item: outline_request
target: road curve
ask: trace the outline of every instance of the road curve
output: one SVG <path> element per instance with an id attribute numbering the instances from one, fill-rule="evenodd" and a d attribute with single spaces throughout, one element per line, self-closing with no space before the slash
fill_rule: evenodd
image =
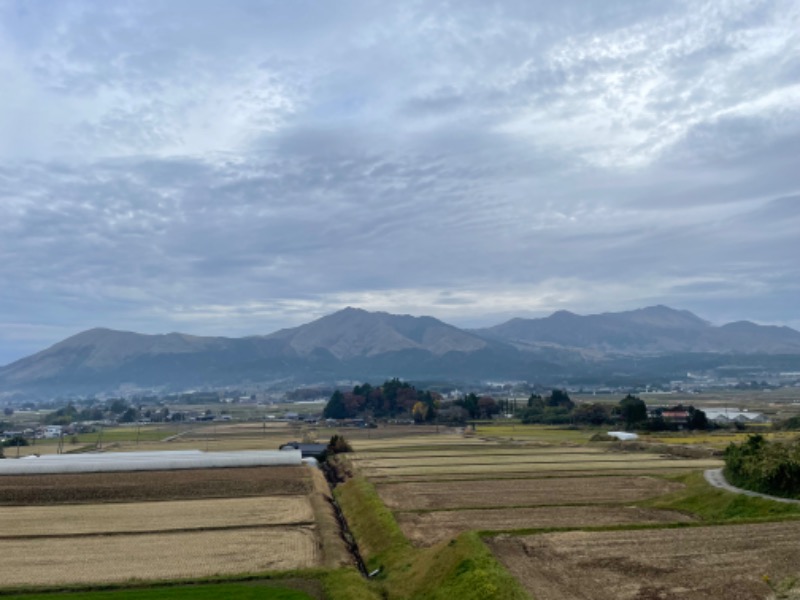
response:
<path id="1" fill-rule="evenodd" d="M 754 497 L 759 497 L 779 502 L 793 504 L 800 504 L 800 500 L 778 497 L 736 487 L 727 482 L 723 474 L 723 468 L 711 469 L 705 471 L 704 476 L 707 482 L 714 487 L 734 493 L 742 494 Z"/>

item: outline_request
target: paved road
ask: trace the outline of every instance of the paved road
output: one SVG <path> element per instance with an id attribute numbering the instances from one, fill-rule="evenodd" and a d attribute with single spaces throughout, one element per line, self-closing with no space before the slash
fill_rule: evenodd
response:
<path id="1" fill-rule="evenodd" d="M 784 503 L 796 504 L 800 504 L 800 500 L 778 497 L 739 488 L 732 485 L 725 479 L 721 468 L 706 470 L 704 474 L 706 481 L 713 486 L 730 492 L 742 494 L 754 497 L 759 497 Z"/>

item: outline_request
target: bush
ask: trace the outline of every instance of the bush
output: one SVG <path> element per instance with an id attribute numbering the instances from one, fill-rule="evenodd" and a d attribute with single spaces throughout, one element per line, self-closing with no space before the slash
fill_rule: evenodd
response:
<path id="1" fill-rule="evenodd" d="M 739 444 L 731 443 L 725 451 L 725 475 L 735 485 L 752 490 L 777 496 L 794 497 L 800 496 L 800 440 L 787 443 L 776 442 L 770 443 L 761 435 L 751 435 L 746 442 Z"/>
<path id="2" fill-rule="evenodd" d="M 28 446 L 29 444 L 28 440 L 21 436 L 17 435 L 3 442 L 3 445 L 7 447 L 21 447 Z"/>
<path id="3" fill-rule="evenodd" d="M 351 446 L 344 437 L 337 434 L 332 436 L 328 445 L 327 450 L 327 454 L 335 454 L 352 452 L 353 451 Z"/>

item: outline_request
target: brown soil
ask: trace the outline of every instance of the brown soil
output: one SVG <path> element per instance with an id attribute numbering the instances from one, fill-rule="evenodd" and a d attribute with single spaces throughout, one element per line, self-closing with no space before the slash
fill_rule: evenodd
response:
<path id="1" fill-rule="evenodd" d="M 66 503 L 124 502 L 239 497 L 262 495 L 307 495 L 313 490 L 307 467 L 257 467 L 249 468 L 205 469 L 165 471 L 39 475 L 0 476 L 0 505 L 36 505 Z"/>
<path id="2" fill-rule="evenodd" d="M 424 513 L 398 513 L 397 518 L 401 528 L 407 537 L 417 545 L 428 546 L 453 537 L 464 531 L 473 530 L 499 531 L 532 528 L 590 527 L 617 525 L 689 522 L 692 518 L 679 512 L 629 507 L 583 506 L 579 507 L 554 507 L 503 509 L 484 509 L 460 511 L 443 511 Z"/>
<path id="3" fill-rule="evenodd" d="M 796 577 L 799 570 L 800 522 L 631 531 L 555 533 L 517 537 L 500 536 L 487 541 L 494 553 L 537 600 L 705 600 L 709 599 L 746 600 L 769 598 L 771 592 L 763 577 L 777 583 L 789 577 Z"/>
<path id="4" fill-rule="evenodd" d="M 661 495 L 682 488 L 682 484 L 649 477 L 626 477 L 587 477 L 447 482 L 419 482 L 378 485 L 378 493 L 389 508 L 400 510 L 481 507 L 624 503 Z"/>
<path id="5" fill-rule="evenodd" d="M 578 469 L 535 472 L 511 472 L 492 470 L 488 470 L 484 472 L 468 473 L 399 475 L 378 475 L 370 474 L 369 478 L 374 484 L 425 481 L 491 480 L 500 479 L 537 479 L 567 477 L 582 477 L 615 476 L 623 475 L 628 476 L 661 474 L 668 475 L 676 475 L 696 472 L 697 469 L 684 466 L 671 467 L 669 463 L 665 463 L 665 468 L 632 469 L 603 469 L 587 471 Z"/>

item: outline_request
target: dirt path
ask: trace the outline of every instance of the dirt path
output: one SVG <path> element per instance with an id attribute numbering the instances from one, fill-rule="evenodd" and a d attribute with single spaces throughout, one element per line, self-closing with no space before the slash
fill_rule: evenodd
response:
<path id="1" fill-rule="evenodd" d="M 800 504 L 800 500 L 778 497 L 736 487 L 727 482 L 723 474 L 723 469 L 714 469 L 706 470 L 704 476 L 707 482 L 712 486 L 734 493 L 742 494 L 754 497 L 759 497 L 784 503 L 796 504 Z"/>

